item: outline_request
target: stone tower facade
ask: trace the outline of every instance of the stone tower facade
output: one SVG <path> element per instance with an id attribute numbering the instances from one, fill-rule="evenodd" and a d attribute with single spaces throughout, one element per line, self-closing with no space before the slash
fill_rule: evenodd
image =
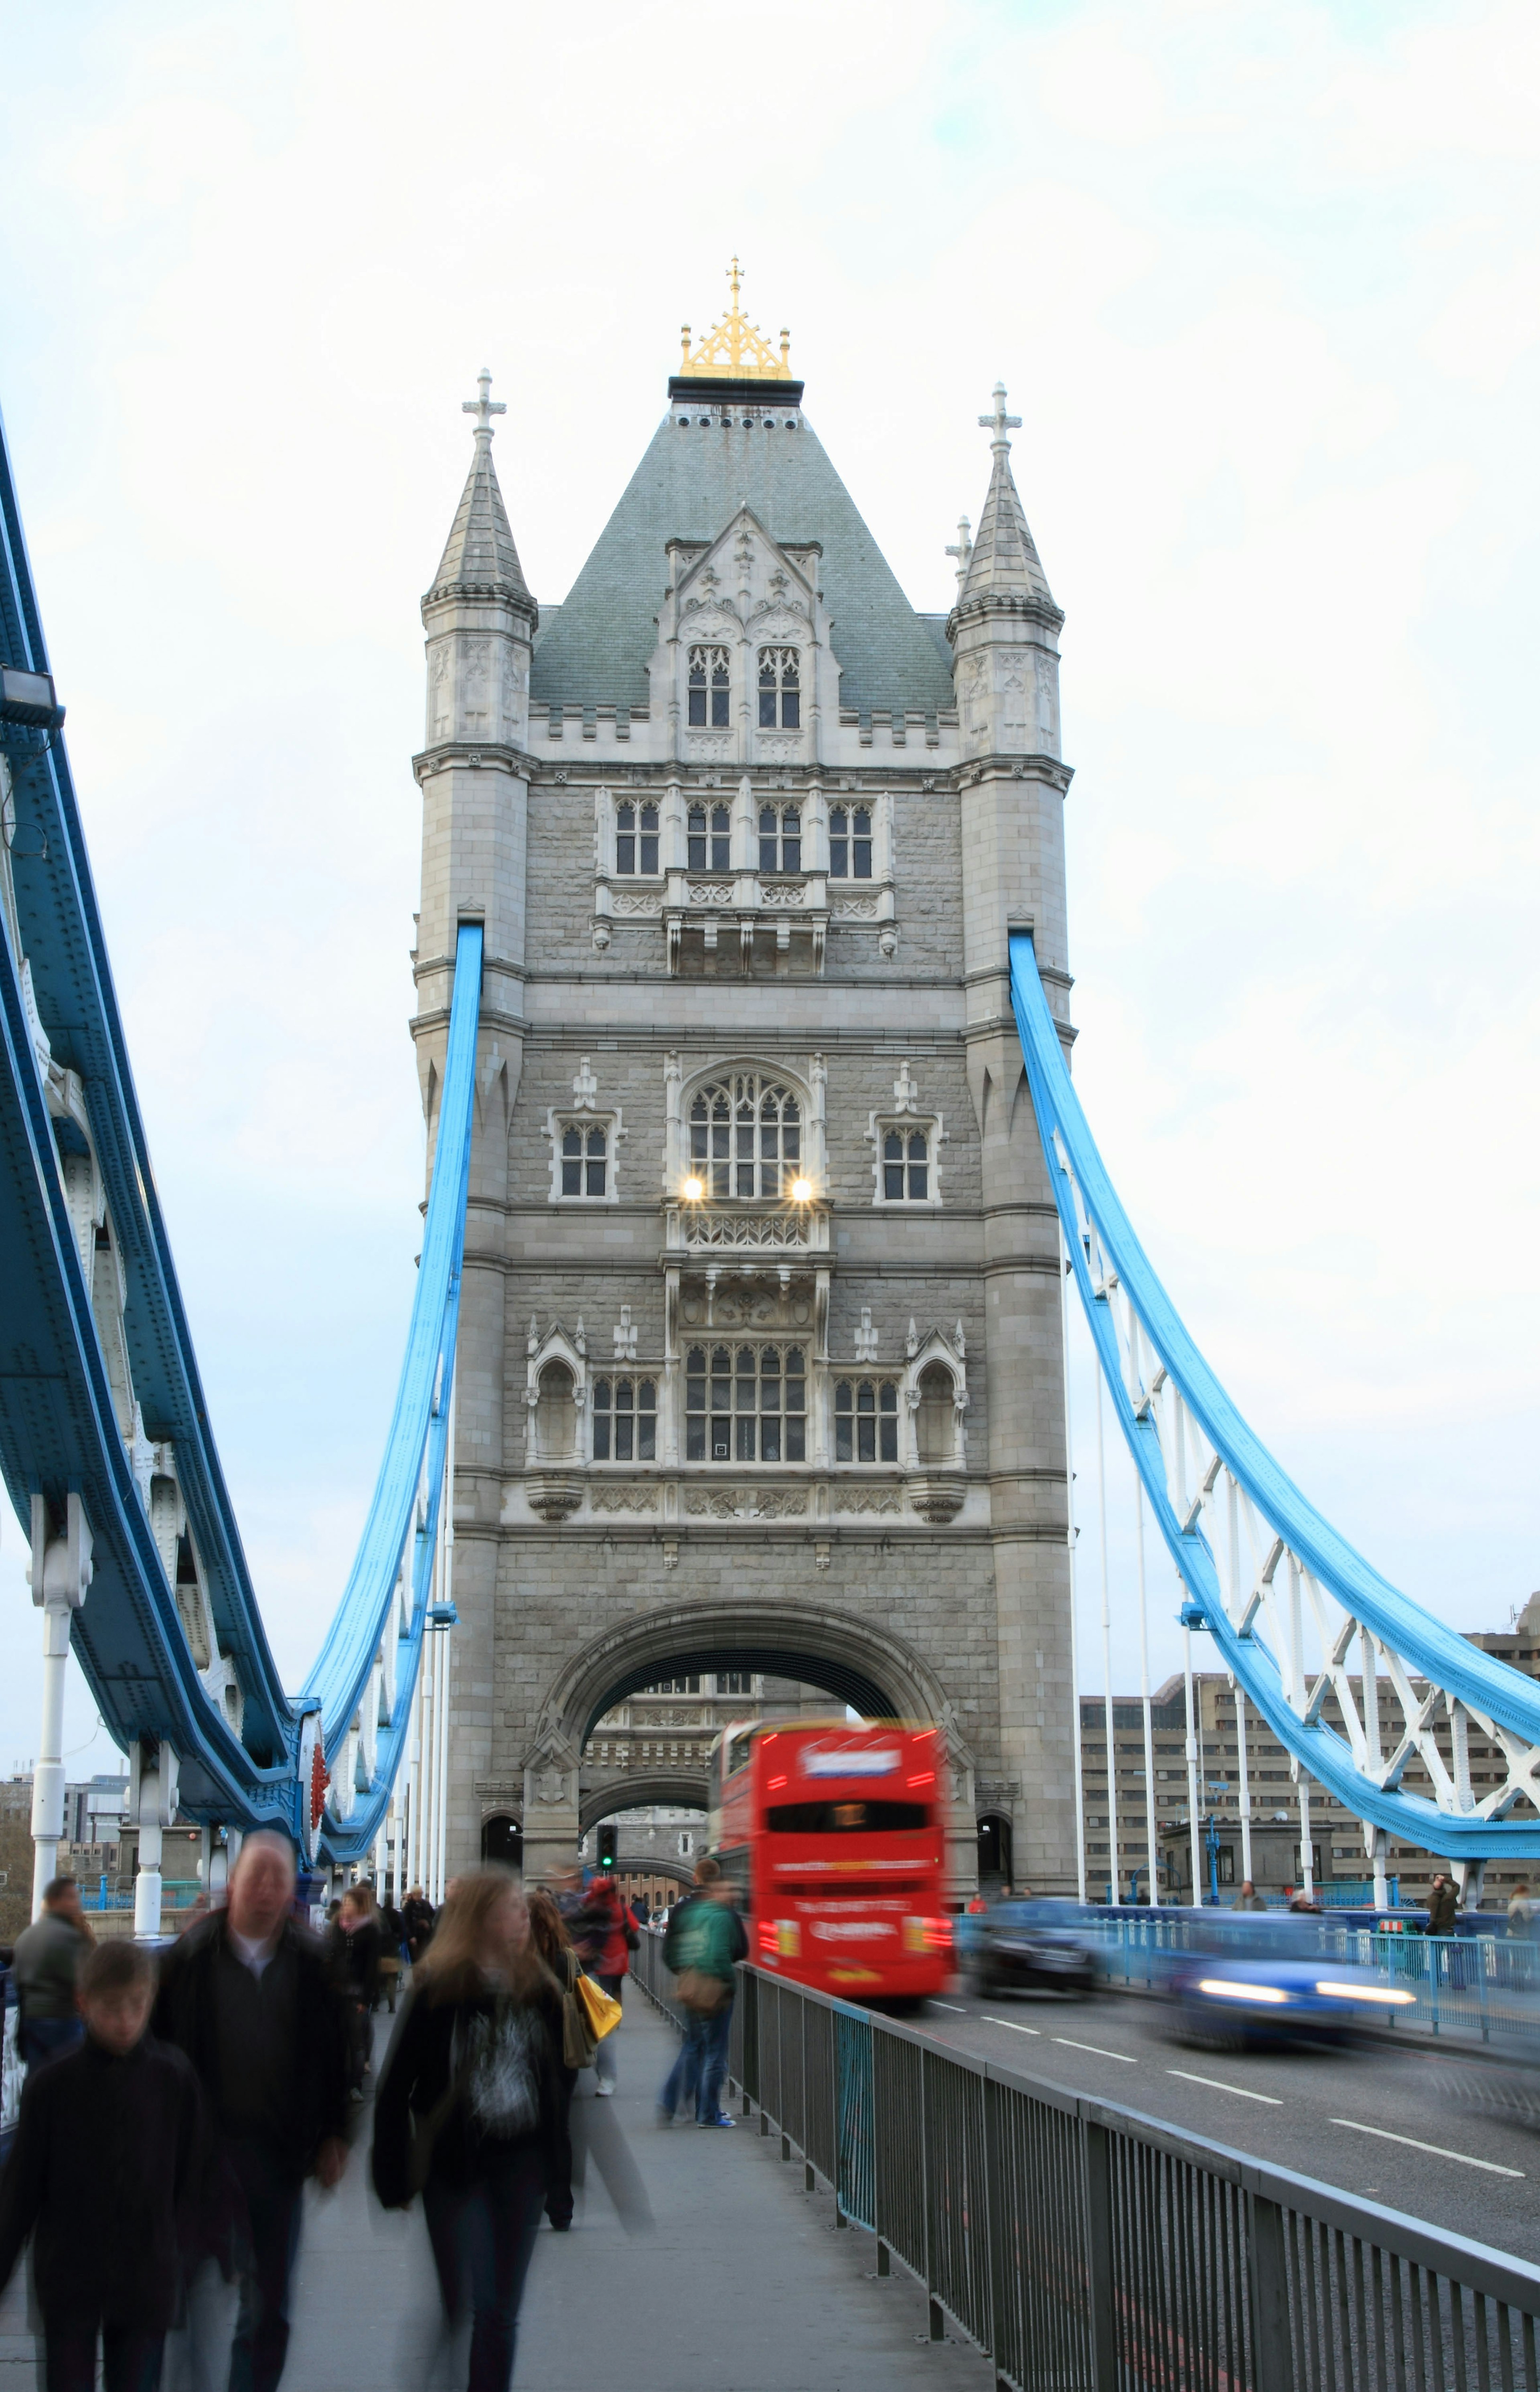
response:
<path id="1" fill-rule="evenodd" d="M 1073 1886 L 1072 1694 L 1058 1240 L 1008 999 L 1007 932 L 1029 924 L 1055 1002 L 1068 1006 L 1056 637 L 1060 624 L 1012 478 L 1003 391 L 996 392 L 991 482 L 950 618 L 917 614 L 899 589 L 803 412 L 803 387 L 737 312 L 736 308 L 669 382 L 666 413 L 563 604 L 537 608 L 525 584 L 491 457 L 494 413 L 484 377 L 470 476 L 424 611 L 429 673 L 415 1034 L 432 1142 L 459 919 L 484 920 L 486 954 L 458 1377 L 447 1862 L 451 1870 L 517 1831 L 532 1875 L 572 1857 L 580 1832 L 616 1808 L 699 1800 L 701 1755 L 655 1748 L 617 1774 L 590 1731 L 617 1699 L 682 1671 L 760 1670 L 818 1685 L 870 1712 L 939 1719 L 949 1732 L 954 1890 L 974 1882 L 979 1827 L 1008 1836 L 1015 1876 L 1043 1891 Z"/>

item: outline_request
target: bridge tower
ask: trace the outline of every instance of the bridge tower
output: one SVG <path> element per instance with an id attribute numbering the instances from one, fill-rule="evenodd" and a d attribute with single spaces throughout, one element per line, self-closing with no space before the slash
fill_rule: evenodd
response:
<path id="1" fill-rule="evenodd" d="M 484 379 L 472 471 L 425 612 L 430 678 L 416 1034 L 431 1139 L 457 921 L 485 918 L 486 964 L 458 1384 L 446 1866 L 517 1830 L 530 1873 L 555 1867 L 608 1809 L 704 1797 L 705 1737 L 685 1704 L 665 1736 L 602 1746 L 590 1731 L 614 1703 L 659 1680 L 748 1670 L 800 1680 L 869 1712 L 936 1718 L 949 1732 L 955 1885 L 974 1881 L 981 1821 L 1007 1830 L 1017 1878 L 1065 1891 L 1074 1883 L 1071 1673 L 1057 1239 L 1010 1012 L 1007 935 L 1025 921 L 1067 997 L 1055 608 L 1011 478 L 1003 393 L 997 393 L 990 488 L 951 617 L 918 614 L 903 594 L 810 425 L 788 361 L 742 313 L 736 266 L 729 314 L 679 364 L 661 423 L 563 603 L 537 609 L 524 580 L 491 459 L 493 406 Z"/>

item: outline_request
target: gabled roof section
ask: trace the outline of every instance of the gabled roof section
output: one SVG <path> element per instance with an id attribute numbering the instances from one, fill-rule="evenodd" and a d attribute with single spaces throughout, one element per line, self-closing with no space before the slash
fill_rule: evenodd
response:
<path id="1" fill-rule="evenodd" d="M 842 672 L 841 702 L 845 707 L 935 710 L 955 703 L 951 670 L 904 593 L 814 433 L 794 402 L 774 402 L 769 384 L 757 386 L 755 407 L 679 400 L 664 420 L 533 659 L 531 704 L 646 706 L 649 696 L 647 667 L 657 644 L 656 618 L 667 580 L 666 544 L 673 539 L 710 545 L 745 503 L 780 546 L 822 545 L 821 586 Z"/>

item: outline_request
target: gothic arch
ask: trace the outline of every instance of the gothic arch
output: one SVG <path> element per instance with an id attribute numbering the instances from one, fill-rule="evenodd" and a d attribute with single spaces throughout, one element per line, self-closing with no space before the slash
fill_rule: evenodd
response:
<path id="1" fill-rule="evenodd" d="M 569 1658 L 545 1701 L 527 1767 L 560 1755 L 570 1768 L 597 1722 L 615 1703 L 667 1675 L 744 1669 L 796 1678 L 827 1690 L 865 1715 L 936 1721 L 947 1726 L 953 1765 L 971 1769 L 971 1758 L 959 1737 L 951 1707 L 938 1678 L 912 1646 L 886 1629 L 881 1632 L 846 1611 L 808 1602 L 746 1603 L 740 1598 L 679 1603 L 618 1621 Z"/>
<path id="2" fill-rule="evenodd" d="M 644 1807 L 677 1806 L 705 1811 L 707 1805 L 707 1780 L 701 1773 L 655 1771 L 628 1773 L 583 1792 L 579 1801 L 579 1833 L 585 1837 L 594 1825 L 623 1811 Z"/>

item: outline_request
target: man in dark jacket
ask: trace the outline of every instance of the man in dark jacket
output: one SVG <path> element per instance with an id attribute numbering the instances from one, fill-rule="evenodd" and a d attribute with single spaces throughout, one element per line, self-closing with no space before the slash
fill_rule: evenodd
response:
<path id="1" fill-rule="evenodd" d="M 1429 1904 L 1427 1933 L 1431 1936 L 1451 1936 L 1456 1930 L 1456 1919 L 1458 1899 L 1456 1888 L 1449 1876 L 1441 1870 L 1432 1878 Z"/>
<path id="2" fill-rule="evenodd" d="M 349 2074 L 348 2029 L 317 1940 L 291 1916 L 296 1874 L 291 1847 L 275 1834 L 248 1836 L 229 1881 L 227 1905 L 189 1930 L 167 1956 L 155 2022 L 157 2033 L 188 2055 L 207 2096 L 227 2182 L 236 2200 L 236 2247 L 240 2295 L 230 2368 L 229 2392 L 274 2392 L 282 2372 L 289 2334 L 288 2293 L 300 2231 L 304 2182 L 313 2173 L 325 2188 L 336 2184 L 345 2165 Z"/>
<path id="3" fill-rule="evenodd" d="M 28 2076 L 14 2149 L 0 2182 L 0 2288 L 10 2276 L 29 2233 L 33 2237 L 34 2280 L 44 2322 L 47 2392 L 93 2392 L 100 2336 L 106 2392 L 154 2392 L 195 2218 L 208 2199 L 210 2151 L 205 2108 L 194 2073 L 182 2054 L 152 2040 L 145 2033 L 155 1996 L 155 1966 L 149 1952 L 124 1938 L 89 1951 L 78 1987 L 85 2029 L 84 2045 Z"/>
<path id="4" fill-rule="evenodd" d="M 16 1941 L 11 1971 L 18 1991 L 19 2057 L 31 2068 L 78 2044 L 84 2032 L 75 1998 L 78 1970 L 94 1942 L 83 1916 L 78 1884 L 70 1877 L 57 1877 L 45 1886 L 40 1916 Z"/>

